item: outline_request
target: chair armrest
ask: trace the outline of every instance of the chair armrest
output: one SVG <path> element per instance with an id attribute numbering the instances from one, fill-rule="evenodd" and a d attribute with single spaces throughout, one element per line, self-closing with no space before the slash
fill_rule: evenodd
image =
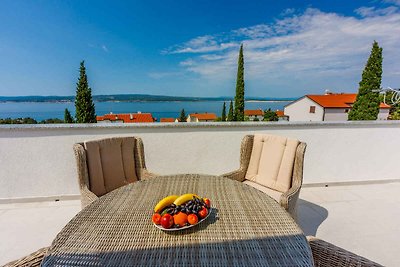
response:
<path id="1" fill-rule="evenodd" d="M 89 178 L 88 169 L 86 163 L 86 153 L 85 151 L 82 143 L 78 143 L 73 146 L 73 148 L 76 160 L 77 168 L 78 182 L 81 194 L 81 205 L 82 209 L 98 198 L 93 192 L 89 190 Z"/>
<path id="2" fill-rule="evenodd" d="M 94 193 L 89 190 L 87 186 L 82 186 L 80 187 L 81 197 L 81 207 L 82 209 L 89 205 L 91 203 L 99 198 L 99 197 L 94 194 Z"/>
<path id="3" fill-rule="evenodd" d="M 280 202 L 281 206 L 285 208 L 291 215 L 296 221 L 297 217 L 297 200 L 298 200 L 303 180 L 303 176 L 304 156 L 306 148 L 306 143 L 302 142 L 298 146 L 296 150 L 295 158 L 292 177 L 292 184 L 290 189 L 286 192 L 281 195 Z"/>
<path id="4" fill-rule="evenodd" d="M 306 236 L 312 251 L 314 262 L 315 267 L 324 267 L 337 266 L 350 267 L 354 266 L 361 267 L 382 267 L 382 265 L 355 254 L 344 249 L 336 246 L 330 243 L 312 236 Z"/>
<path id="5" fill-rule="evenodd" d="M 236 180 L 240 182 L 243 182 L 245 179 L 245 171 L 243 169 L 240 169 L 227 173 L 220 175 L 223 177 L 230 178 L 228 179 Z"/>
<path id="6" fill-rule="evenodd" d="M 295 210 L 295 205 L 299 196 L 301 185 L 296 185 L 298 184 L 294 185 L 287 191 L 281 195 L 280 201 L 280 205 L 284 208 L 290 213 Z"/>
<path id="7" fill-rule="evenodd" d="M 160 176 L 160 175 L 150 172 L 146 169 L 144 169 L 141 171 L 140 180 L 144 180 L 154 178 L 158 176 Z"/>
<path id="8" fill-rule="evenodd" d="M 15 261 L 7 263 L 7 264 L 3 266 L 12 267 L 32 266 L 40 266 L 43 259 L 49 248 L 50 247 L 44 247 L 29 255 Z"/>

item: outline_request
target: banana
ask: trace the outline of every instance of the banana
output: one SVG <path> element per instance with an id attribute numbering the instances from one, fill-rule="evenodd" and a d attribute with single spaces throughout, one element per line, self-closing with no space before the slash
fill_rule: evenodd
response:
<path id="1" fill-rule="evenodd" d="M 161 212 L 164 208 L 172 204 L 179 196 L 175 195 L 172 195 L 168 196 L 159 201 L 155 207 L 154 208 L 154 212 L 157 213 Z"/>
<path id="2" fill-rule="evenodd" d="M 186 194 L 184 194 L 178 197 L 173 203 L 176 205 L 181 205 L 193 199 L 193 197 L 197 197 L 197 198 L 201 199 L 198 195 L 190 193 Z"/>

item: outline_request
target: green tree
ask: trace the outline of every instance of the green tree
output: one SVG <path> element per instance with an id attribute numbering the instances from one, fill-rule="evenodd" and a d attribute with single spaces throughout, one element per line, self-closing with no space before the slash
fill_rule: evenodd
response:
<path id="1" fill-rule="evenodd" d="M 67 123 L 74 123 L 73 117 L 72 116 L 69 110 L 66 107 L 64 114 L 64 122 Z"/>
<path id="2" fill-rule="evenodd" d="M 182 109 L 180 115 L 179 121 L 182 122 L 186 122 L 186 116 L 185 111 L 186 110 Z"/>
<path id="3" fill-rule="evenodd" d="M 223 105 L 221 119 L 221 121 L 226 121 L 226 105 L 224 101 Z"/>
<path id="4" fill-rule="evenodd" d="M 80 76 L 77 85 L 75 102 L 76 116 L 76 123 L 96 123 L 96 119 L 95 108 L 92 98 L 91 89 L 88 84 L 85 66 L 84 65 L 84 60 L 80 64 Z"/>
<path id="5" fill-rule="evenodd" d="M 272 111 L 269 107 L 269 109 L 264 111 L 264 121 L 278 121 L 278 117 L 275 111 Z"/>
<path id="6" fill-rule="evenodd" d="M 56 118 L 50 118 L 48 119 L 43 120 L 39 123 L 44 124 L 53 124 L 64 123 L 64 121 L 60 119 Z"/>
<path id="7" fill-rule="evenodd" d="M 0 119 L 0 124 L 37 124 L 37 121 L 35 119 L 28 117 L 24 117 L 26 118 L 20 118 L 12 119 L 10 118 Z"/>
<path id="8" fill-rule="evenodd" d="M 362 78 L 359 84 L 359 90 L 357 96 L 356 101 L 353 106 L 349 113 L 348 118 L 350 120 L 376 120 L 378 115 L 379 111 L 380 100 L 378 92 L 372 92 L 376 89 L 379 89 L 381 85 L 382 73 L 382 49 L 375 40 L 374 41 L 369 59 L 368 60 L 362 74 Z"/>
<path id="9" fill-rule="evenodd" d="M 234 119 L 233 103 L 231 99 L 230 104 L 230 105 L 228 113 L 227 121 L 233 121 Z"/>
<path id="10" fill-rule="evenodd" d="M 22 124 L 37 124 L 37 121 L 35 119 L 28 117 L 22 119 Z"/>
<path id="11" fill-rule="evenodd" d="M 400 104 L 397 100 L 398 96 L 394 91 L 389 91 L 384 94 L 386 95 L 380 95 L 380 102 L 384 102 L 389 105 L 390 105 L 389 118 L 391 120 L 400 120 Z"/>
<path id="12" fill-rule="evenodd" d="M 241 44 L 239 52 L 238 64 L 237 77 L 236 86 L 236 90 L 234 112 L 234 120 L 237 121 L 244 121 L 244 91 L 245 87 L 244 80 L 244 65 L 243 48 L 243 44 Z"/>

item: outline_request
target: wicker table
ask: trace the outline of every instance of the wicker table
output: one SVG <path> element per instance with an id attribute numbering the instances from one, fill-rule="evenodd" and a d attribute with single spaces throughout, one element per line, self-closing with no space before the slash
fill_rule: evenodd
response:
<path id="1" fill-rule="evenodd" d="M 311 252 L 305 236 L 290 216 L 277 203 L 264 193 L 244 184 L 221 177 L 201 175 L 176 175 L 172 176 L 164 176 L 137 182 L 115 190 L 89 205 L 71 220 L 57 236 L 44 259 L 42 266 L 313 266 Z M 152 209 L 159 200 L 170 194 L 182 194 L 190 192 L 211 199 L 213 210 L 209 218 L 201 224 L 185 230 L 173 232 L 165 232 L 154 227 L 151 221 Z"/>

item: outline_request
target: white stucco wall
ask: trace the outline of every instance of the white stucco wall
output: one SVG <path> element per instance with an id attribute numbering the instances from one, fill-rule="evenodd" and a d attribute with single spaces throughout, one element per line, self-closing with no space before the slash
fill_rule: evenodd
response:
<path id="1" fill-rule="evenodd" d="M 375 122 L 305 123 L 277 122 L 273 123 L 259 122 L 233 123 L 211 123 L 131 124 L 75 125 L 0 126 L 0 199 L 74 195 L 79 194 L 75 165 L 72 147 L 74 143 L 111 136 L 139 136 L 144 140 L 147 165 L 150 171 L 161 174 L 192 173 L 221 174 L 238 168 L 239 162 L 240 142 L 245 134 L 266 133 L 296 138 L 307 143 L 304 170 L 304 184 L 319 183 L 400 179 L 400 149 L 395 149 L 400 147 L 400 122 L 394 121 L 373 121 Z"/>
<path id="2" fill-rule="evenodd" d="M 253 120 L 257 118 L 259 121 L 262 121 L 264 117 L 261 115 L 249 115 L 251 116 L 246 116 L 248 117 L 250 121 L 255 121 Z"/>
<path id="3" fill-rule="evenodd" d="M 292 103 L 288 105 L 284 108 L 284 114 L 288 116 L 289 116 L 289 121 L 321 121 L 323 120 L 324 110 L 323 108 L 313 101 L 306 97 L 303 98 Z M 315 113 L 310 113 L 310 106 L 315 106 Z"/>
<path id="4" fill-rule="evenodd" d="M 346 109 L 344 108 L 325 108 L 325 113 L 324 120 L 327 121 L 347 121 L 348 119 L 348 113 L 345 112 Z M 389 109 L 380 109 L 379 112 L 377 120 L 387 120 L 389 113 Z"/>
<path id="5" fill-rule="evenodd" d="M 378 116 L 378 120 L 387 120 L 388 118 L 390 109 L 380 109 L 379 112 Z"/>
<path id="6" fill-rule="evenodd" d="M 348 113 L 345 112 L 346 109 L 344 108 L 325 108 L 325 113 L 324 120 L 327 121 L 347 121 L 348 119 Z M 350 110 L 349 107 L 347 110 L 351 111 Z"/>

